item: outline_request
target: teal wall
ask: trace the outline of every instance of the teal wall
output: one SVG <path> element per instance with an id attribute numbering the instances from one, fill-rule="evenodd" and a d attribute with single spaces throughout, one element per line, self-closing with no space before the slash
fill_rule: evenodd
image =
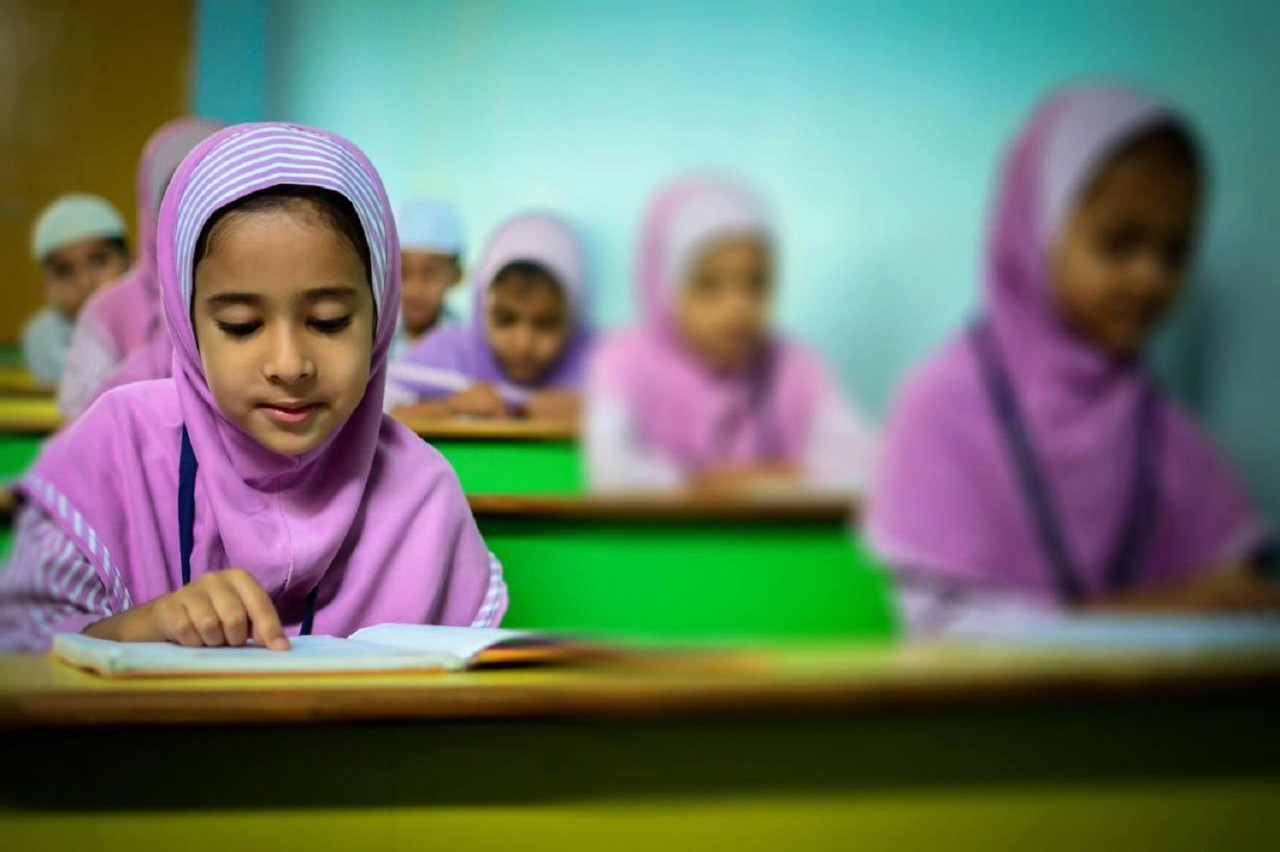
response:
<path id="1" fill-rule="evenodd" d="M 1046 87 L 1080 75 L 1119 75 L 1168 93 L 1200 120 L 1211 145 L 1215 167 L 1213 206 L 1198 286 L 1161 346 L 1161 364 L 1172 383 L 1209 422 L 1274 516 L 1280 514 L 1279 382 L 1280 242 L 1273 231 L 1280 220 L 1280 126 L 1273 88 L 1280 79 L 1280 4 L 1140 2 L 854 2 L 643 0 L 529 0 L 450 2 L 356 2 L 352 0 L 204 0 L 201 11 L 199 110 L 231 117 L 268 117 L 321 125 L 352 137 L 370 153 L 395 197 L 424 192 L 458 199 L 475 242 L 503 215 L 531 205 L 559 208 L 581 223 L 601 279 L 595 312 L 608 325 L 631 316 L 630 248 L 644 200 L 659 181 L 687 167 L 712 165 L 750 176 L 776 204 L 784 241 L 780 321 L 822 350 L 871 412 L 880 416 L 902 372 L 964 320 L 974 305 L 977 258 L 992 176 L 1001 147 Z M 220 39 L 236 43 L 232 57 L 216 61 Z"/>

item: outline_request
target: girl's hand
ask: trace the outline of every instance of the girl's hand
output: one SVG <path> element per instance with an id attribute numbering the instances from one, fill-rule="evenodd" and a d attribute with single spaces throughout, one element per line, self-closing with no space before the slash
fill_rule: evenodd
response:
<path id="1" fill-rule="evenodd" d="M 255 643 L 272 650 L 288 650 L 290 646 L 273 603 L 254 577 L 242 568 L 206 573 L 184 587 L 120 614 L 97 622 L 84 630 L 86 635 L 121 641 L 168 641 L 189 647 L 208 646 L 242 646 L 251 636 Z"/>
<path id="2" fill-rule="evenodd" d="M 476 383 L 457 393 L 449 398 L 449 405 L 452 413 L 459 416 L 497 418 L 507 418 L 509 414 L 507 407 L 494 385 L 487 383 Z"/>
<path id="3" fill-rule="evenodd" d="M 793 466 L 779 464 L 771 465 L 758 465 L 710 470 L 701 474 L 693 481 L 692 486 L 695 492 L 711 496 L 765 496 L 774 491 L 794 492 L 803 485 L 803 473 Z"/>
<path id="4" fill-rule="evenodd" d="M 549 389 L 533 393 L 524 404 L 523 411 L 528 418 L 564 422 L 577 422 L 580 410 L 580 396 L 577 392 L 559 389 Z"/>
<path id="5" fill-rule="evenodd" d="M 1261 576 L 1253 570 L 1240 566 L 1232 566 L 1227 568 L 1209 570 L 1175 585 L 1136 590 L 1118 595 L 1091 608 L 1180 612 L 1196 612 L 1221 614 L 1275 612 L 1280 611 L 1280 585 Z"/>

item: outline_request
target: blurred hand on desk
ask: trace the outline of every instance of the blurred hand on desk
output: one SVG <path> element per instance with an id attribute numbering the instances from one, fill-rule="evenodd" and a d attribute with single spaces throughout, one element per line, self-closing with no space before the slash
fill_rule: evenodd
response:
<path id="1" fill-rule="evenodd" d="M 1125 591 L 1088 606 L 1087 609 L 1110 610 L 1219 613 L 1280 612 L 1280 585 L 1267 579 L 1248 565 L 1230 565 L 1201 573 L 1178 583 Z"/>

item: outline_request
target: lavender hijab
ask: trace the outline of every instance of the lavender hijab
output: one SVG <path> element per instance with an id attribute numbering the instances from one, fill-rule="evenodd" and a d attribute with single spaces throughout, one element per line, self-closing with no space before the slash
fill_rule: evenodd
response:
<path id="1" fill-rule="evenodd" d="M 644 321 L 637 327 L 616 334 L 601 345 L 592 362 L 592 389 L 625 402 L 644 447 L 674 461 L 686 475 L 721 466 L 800 462 L 819 403 L 834 387 L 821 364 L 801 348 L 780 339 L 769 340 L 756 364 L 735 374 L 717 373 L 700 361 L 680 339 L 673 317 L 673 300 L 692 265 L 719 240 L 743 236 L 756 237 L 771 247 L 773 230 L 764 207 L 751 193 L 730 181 L 695 174 L 669 183 L 653 199 L 643 225 L 637 254 L 636 281 Z"/>
<path id="2" fill-rule="evenodd" d="M 164 333 L 156 265 L 156 230 L 160 204 L 171 176 L 187 153 L 201 141 L 224 127 L 222 123 L 196 118 L 181 118 L 164 124 L 152 134 L 145 146 L 139 162 L 136 184 L 138 236 L 137 258 L 133 267 L 120 281 L 97 294 L 83 309 L 88 321 L 98 323 L 121 358 L 149 343 L 159 341 L 164 357 L 153 359 L 163 367 L 164 371 L 143 377 L 158 378 L 168 374 L 169 362 L 168 336 Z"/>
<path id="3" fill-rule="evenodd" d="M 1047 100 L 1035 113 L 1008 155 L 989 232 L 985 272 L 985 318 L 1007 366 L 1034 452 L 1086 594 L 1104 593 L 1108 562 L 1129 512 L 1138 440 L 1139 405 L 1153 386 L 1141 359 L 1117 360 L 1069 329 L 1051 302 L 1050 253 L 1073 208 L 1110 156 L 1146 130 L 1183 121 L 1170 108 L 1140 93 L 1120 88 L 1092 87 L 1066 90 Z M 1057 598 L 1051 569 L 981 378 L 972 335 L 966 333 L 925 363 L 904 386 L 895 405 L 867 526 L 873 545 L 892 563 L 1050 600 Z M 1153 428 L 1159 438 L 1150 533 L 1130 575 L 1135 585 L 1174 581 L 1221 562 L 1242 557 L 1262 540 L 1263 527 L 1224 461 L 1175 403 L 1157 392 Z"/>
<path id="4" fill-rule="evenodd" d="M 180 434 L 185 423 L 199 466 L 195 490 L 193 573 L 233 567 L 249 569 L 274 600 L 286 625 L 297 630 L 307 594 L 318 587 L 314 632 L 342 635 L 378 622 L 495 625 L 505 607 L 505 589 L 472 518 L 454 473 L 441 457 L 408 430 L 381 413 L 387 354 L 396 326 L 399 291 L 399 250 L 393 220 L 379 176 L 361 151 L 347 141 L 321 131 L 284 124 L 250 124 L 228 128 L 202 143 L 183 161 L 166 194 L 160 217 L 157 256 L 164 314 L 175 353 L 173 378 L 135 384 L 106 394 L 67 430 L 51 440 L 22 486 L 26 496 L 54 518 L 104 582 L 112 610 L 118 612 L 178 588 L 181 583 L 177 505 Z M 355 411 L 317 447 L 300 456 L 285 456 L 266 450 L 222 413 L 207 386 L 190 319 L 196 242 L 206 222 L 220 208 L 255 191 L 286 184 L 324 187 L 342 194 L 354 205 L 369 242 L 377 320 L 369 384 Z"/>
<path id="5" fill-rule="evenodd" d="M 473 302 L 470 320 L 466 326 L 441 329 L 430 334 L 391 367 L 390 378 L 425 398 L 448 396 L 478 382 L 493 383 L 509 404 L 517 405 L 538 388 L 576 388 L 580 382 L 585 355 L 589 345 L 587 272 L 581 242 L 572 227 L 556 216 L 543 213 L 525 213 L 510 218 L 497 227 L 482 250 L 472 278 Z M 572 329 L 559 358 L 535 386 L 518 386 L 507 379 L 488 341 L 485 328 L 486 298 L 495 278 L 506 266 L 519 261 L 536 263 L 549 271 L 562 286 L 571 316 Z"/>

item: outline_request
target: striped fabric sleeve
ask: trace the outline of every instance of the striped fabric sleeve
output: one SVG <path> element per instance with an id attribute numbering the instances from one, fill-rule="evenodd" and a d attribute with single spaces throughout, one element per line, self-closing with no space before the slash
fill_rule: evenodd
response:
<path id="1" fill-rule="evenodd" d="M 471 626 L 476 627 L 499 627 L 508 605 L 508 594 L 501 563 L 495 554 L 488 552 L 489 577 L 485 596 Z"/>
<path id="2" fill-rule="evenodd" d="M 0 651 L 42 652 L 48 650 L 53 634 L 59 632 L 80 632 L 90 624 L 112 614 L 106 588 L 97 573 L 75 544 L 42 509 L 28 504 L 17 515 L 9 566 L 0 575 Z"/>

